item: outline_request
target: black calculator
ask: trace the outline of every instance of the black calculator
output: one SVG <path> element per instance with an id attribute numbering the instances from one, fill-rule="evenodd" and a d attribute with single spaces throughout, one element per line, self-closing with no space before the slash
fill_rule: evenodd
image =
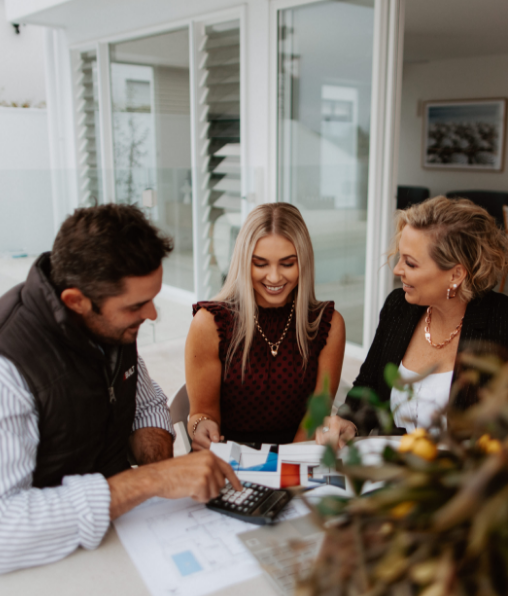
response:
<path id="1" fill-rule="evenodd" d="M 208 508 L 243 521 L 259 525 L 267 525 L 272 524 L 276 521 L 276 517 L 292 498 L 292 494 L 288 491 L 283 489 L 274 489 L 250 482 L 241 482 L 244 490 L 236 491 L 229 482 L 221 491 L 221 494 L 216 498 L 211 500 L 206 504 Z"/>

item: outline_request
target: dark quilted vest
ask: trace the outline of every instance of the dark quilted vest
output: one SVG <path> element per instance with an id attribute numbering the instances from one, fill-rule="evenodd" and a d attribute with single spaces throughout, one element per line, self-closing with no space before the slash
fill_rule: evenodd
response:
<path id="1" fill-rule="evenodd" d="M 137 349 L 135 343 L 120 348 L 115 372 L 111 373 L 106 356 L 77 322 L 60 300 L 49 279 L 50 262 L 48 253 L 44 253 L 34 264 L 25 283 L 17 286 L 0 298 L 0 354 L 14 363 L 26 381 L 35 399 L 38 411 L 40 440 L 32 485 L 38 487 L 57 486 L 64 476 L 99 472 L 108 477 L 127 468 L 127 448 L 134 418 L 137 377 Z"/>

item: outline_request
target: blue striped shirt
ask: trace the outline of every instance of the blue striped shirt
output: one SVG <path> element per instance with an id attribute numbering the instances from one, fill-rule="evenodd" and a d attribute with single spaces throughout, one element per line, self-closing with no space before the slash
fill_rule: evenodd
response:
<path id="1" fill-rule="evenodd" d="M 32 477 L 36 463 L 36 457 L 39 440 L 38 415 L 34 397 L 31 393 L 25 380 L 14 365 L 4 357 L 0 357 L 0 574 L 25 567 L 49 563 L 61 559 L 80 546 L 87 549 L 94 549 L 99 545 L 109 526 L 110 490 L 105 477 L 100 474 L 65 476 L 61 486 L 41 489 L 32 487 Z M 160 387 L 150 379 L 144 361 L 138 355 L 138 374 L 135 418 L 132 430 L 148 427 L 162 428 L 174 434 L 165 396 Z"/>

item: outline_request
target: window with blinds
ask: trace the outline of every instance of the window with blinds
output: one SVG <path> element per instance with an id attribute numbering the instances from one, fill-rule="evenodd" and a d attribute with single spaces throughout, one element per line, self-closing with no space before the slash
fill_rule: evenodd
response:
<path id="1" fill-rule="evenodd" d="M 103 202 L 102 191 L 101 162 L 99 136 L 99 112 L 96 51 L 87 51 L 74 54 L 74 64 L 77 122 L 77 142 L 78 164 L 79 198 L 80 206 L 86 206 Z"/>
<path id="2" fill-rule="evenodd" d="M 201 187 L 203 194 L 201 203 L 204 207 L 204 225 L 202 229 L 202 255 L 201 266 L 204 283 L 201 287 L 201 296 L 210 297 L 219 290 L 228 271 L 232 248 L 239 228 L 241 203 L 240 124 L 240 24 L 238 19 L 229 22 L 205 26 L 202 31 L 202 38 L 199 43 L 198 74 L 199 87 L 198 92 L 199 111 L 198 118 L 200 124 L 199 139 L 201 144 L 199 155 L 202 162 L 200 166 L 203 173 Z"/>

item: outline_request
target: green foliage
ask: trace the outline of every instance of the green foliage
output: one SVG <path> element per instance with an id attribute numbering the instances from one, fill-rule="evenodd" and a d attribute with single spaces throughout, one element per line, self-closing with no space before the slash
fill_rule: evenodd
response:
<path id="1" fill-rule="evenodd" d="M 393 416 L 390 407 L 389 401 L 382 402 L 376 392 L 370 388 L 366 387 L 355 387 L 348 392 L 348 396 L 362 401 L 366 405 L 373 409 L 378 419 L 379 425 L 385 434 L 389 434 L 394 427 Z M 397 366 L 392 363 L 388 363 L 385 368 L 384 373 L 385 379 L 390 387 L 397 383 L 400 387 L 400 377 Z"/>
<path id="2" fill-rule="evenodd" d="M 306 431 L 308 438 L 312 438 L 315 432 L 323 423 L 325 417 L 330 415 L 332 403 L 329 387 L 329 379 L 327 375 L 324 379 L 322 392 L 318 394 L 312 395 L 309 399 L 307 406 L 307 413 L 303 422 L 303 426 Z"/>
<path id="3" fill-rule="evenodd" d="M 387 444 L 384 448 L 382 456 L 383 456 L 383 460 L 386 462 L 392 462 L 396 461 L 400 458 L 399 453 L 395 450 L 391 446 Z"/>
<path id="4" fill-rule="evenodd" d="M 350 443 L 348 446 L 345 471 L 347 475 L 347 468 L 350 467 L 361 466 L 362 462 L 361 455 L 359 449 L 353 444 L 355 443 Z M 365 481 L 362 479 L 349 475 L 350 480 L 354 491 L 356 495 L 360 495 Z"/>
<path id="5" fill-rule="evenodd" d="M 334 469 L 336 468 L 337 460 L 335 451 L 331 445 L 327 444 L 321 460 L 321 463 L 326 466 Z"/>
<path id="6" fill-rule="evenodd" d="M 346 462 L 347 466 L 354 466 L 361 465 L 362 461 L 360 452 L 354 444 L 350 444 L 348 450 Z"/>
<path id="7" fill-rule="evenodd" d="M 303 576 L 298 593 L 307 596 L 328 596 L 335 593 L 344 596 L 417 596 L 505 596 L 508 592 L 508 364 L 489 356 L 461 353 L 456 361 L 464 367 L 452 390 L 452 397 L 466 383 L 479 382 L 479 374 L 491 377 L 488 383 L 482 382 L 480 401 L 465 411 L 447 410 L 447 424 L 442 424 L 442 413 L 435 417 L 432 428 L 425 436 L 413 434 L 414 444 L 408 436 L 401 452 L 388 445 L 384 445 L 381 464 L 374 466 L 364 465 L 358 447 L 352 441 L 337 467 L 338 471 L 346 474 L 357 495 L 352 498 L 325 497 L 314 512 L 324 520 L 337 519 L 325 525 L 327 536 L 313 574 Z M 370 389 L 355 388 L 350 394 L 375 410 L 380 419 L 386 416 L 387 425 L 390 411 Z M 389 387 L 403 386 L 396 366 L 390 363 L 383 372 Z M 358 496 L 365 481 L 385 483 L 382 488 L 363 496 Z M 322 462 L 331 467 L 333 450 L 327 448 Z M 409 385 L 405 389 L 411 399 L 413 388 Z M 417 381 L 433 371 L 422 373 Z"/>
<path id="8" fill-rule="evenodd" d="M 317 506 L 317 510 L 320 515 L 324 518 L 337 516 L 343 512 L 349 500 L 341 497 L 335 496 L 326 496 L 321 500 Z"/>
<path id="9" fill-rule="evenodd" d="M 353 387 L 349 392 L 347 396 L 362 400 L 372 406 L 375 407 L 383 406 L 383 404 L 380 400 L 376 392 L 370 388 L 366 387 Z"/>
<path id="10" fill-rule="evenodd" d="M 392 388 L 397 385 L 400 378 L 400 374 L 399 373 L 398 368 L 395 364 L 391 363 L 387 363 L 384 370 L 384 378 L 388 386 Z"/>

